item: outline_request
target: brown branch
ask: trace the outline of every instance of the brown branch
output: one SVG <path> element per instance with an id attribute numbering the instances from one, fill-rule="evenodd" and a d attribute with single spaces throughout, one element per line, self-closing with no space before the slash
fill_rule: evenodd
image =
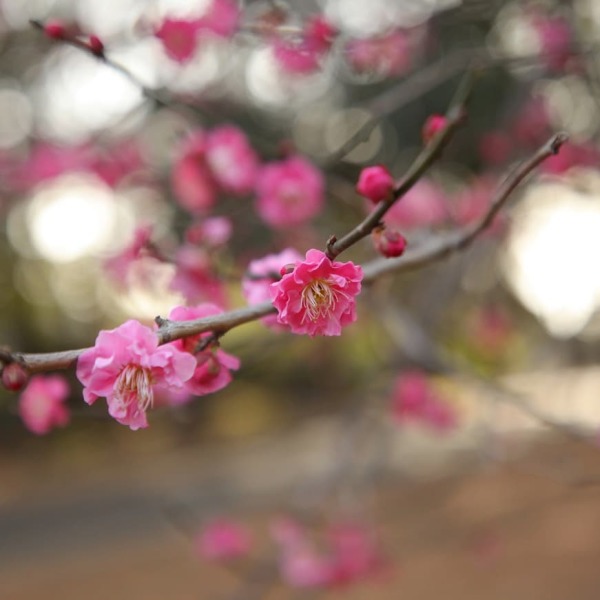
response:
<path id="1" fill-rule="evenodd" d="M 560 133 L 554 136 L 529 159 L 521 165 L 508 177 L 500 188 L 488 211 L 479 222 L 457 234 L 447 236 L 430 244 L 425 244 L 397 259 L 376 260 L 364 265 L 364 282 L 369 283 L 381 276 L 393 272 L 400 272 L 425 266 L 467 248 L 491 223 L 495 215 L 501 210 L 516 187 L 542 162 L 559 151 L 560 147 L 567 139 L 566 134 Z M 233 328 L 276 312 L 275 308 L 268 302 L 235 310 L 218 315 L 190 321 L 173 321 L 157 318 L 158 327 L 157 334 L 161 344 L 186 337 L 210 331 L 221 335 Z M 17 361 L 31 372 L 45 371 L 68 368 L 73 365 L 85 349 L 38 354 L 12 353 L 9 358 Z M 444 135 L 441 131 L 438 138 Z"/>
<path id="2" fill-rule="evenodd" d="M 464 120 L 466 113 L 465 106 L 472 89 L 476 73 L 474 70 L 469 70 L 461 82 L 446 114 L 446 124 L 424 148 L 414 161 L 404 176 L 396 186 L 393 194 L 389 199 L 379 202 L 369 215 L 351 231 L 339 239 L 333 237 L 333 242 L 327 242 L 326 253 L 329 258 L 333 259 L 346 249 L 370 234 L 372 230 L 380 224 L 382 218 L 389 209 L 411 189 L 441 154 L 454 133 Z"/>
<path id="3" fill-rule="evenodd" d="M 567 141 L 568 137 L 565 133 L 558 133 L 551 138 L 530 158 L 517 167 L 505 180 L 498 191 L 485 215 L 475 224 L 462 230 L 435 239 L 406 252 L 403 256 L 395 259 L 379 259 L 364 266 L 364 282 L 370 282 L 387 273 L 412 270 L 423 267 L 440 260 L 456 252 L 462 251 L 472 244 L 481 233 L 490 226 L 495 216 L 505 205 L 512 193 L 518 186 L 538 165 L 551 156 L 557 154 L 561 146 Z"/>

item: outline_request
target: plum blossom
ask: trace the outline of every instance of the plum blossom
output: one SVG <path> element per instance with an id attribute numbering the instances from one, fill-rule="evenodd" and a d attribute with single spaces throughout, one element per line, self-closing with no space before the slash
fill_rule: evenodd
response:
<path id="1" fill-rule="evenodd" d="M 431 114 L 426 120 L 422 129 L 422 138 L 425 144 L 429 143 L 436 135 L 437 133 L 445 128 L 447 124 L 447 119 L 444 115 L 436 114 Z"/>
<path id="2" fill-rule="evenodd" d="M 172 187 L 176 198 L 181 207 L 193 214 L 205 212 L 214 205 L 216 198 L 216 185 L 209 169 L 202 158 L 189 154 L 179 158 L 174 165 L 171 174 Z"/>
<path id="3" fill-rule="evenodd" d="M 197 48 L 199 27 L 197 21 L 193 20 L 165 18 L 153 34 L 160 40 L 166 53 L 169 58 L 181 64 L 189 62 L 195 54 Z"/>
<path id="4" fill-rule="evenodd" d="M 375 165 L 362 169 L 356 188 L 358 193 L 375 203 L 385 200 L 389 198 L 394 188 L 394 180 L 388 169 L 382 165 Z"/>
<path id="5" fill-rule="evenodd" d="M 233 228 L 231 220 L 226 217 L 220 216 L 215 216 L 204 219 L 191 225 L 187 229 L 185 233 L 185 238 L 188 243 L 193 244 L 200 245 L 211 248 L 216 248 L 227 243 L 232 234 Z"/>
<path id="6" fill-rule="evenodd" d="M 388 258 L 401 256 L 404 252 L 407 246 L 407 242 L 403 235 L 399 231 L 382 226 L 377 226 L 372 232 L 371 236 L 373 241 L 373 245 L 380 254 Z"/>
<path id="7" fill-rule="evenodd" d="M 220 518 L 208 523 L 198 534 L 195 539 L 195 547 L 198 554 L 202 557 L 209 560 L 220 560 L 227 561 L 245 556 L 250 552 L 252 545 L 252 540 L 249 532 L 243 525 L 230 520 Z"/>
<path id="8" fill-rule="evenodd" d="M 237 127 L 230 125 L 226 125 L 214 129 L 209 132 L 206 139 L 206 161 L 215 179 L 225 191 L 236 194 L 246 194 L 252 191 L 258 171 L 259 162 L 256 154 L 250 144 L 246 135 Z"/>
<path id="9" fill-rule="evenodd" d="M 54 428 L 64 426 L 69 422 L 70 416 L 65 402 L 70 394 L 69 385 L 64 377 L 57 375 L 34 375 L 19 399 L 19 414 L 24 424 L 28 430 L 38 435 L 46 434 Z"/>
<path id="10" fill-rule="evenodd" d="M 349 40 L 345 49 L 347 61 L 354 70 L 360 73 L 373 73 L 382 77 L 395 76 L 403 74 L 410 68 L 412 61 L 412 47 L 408 36 L 404 31 L 397 30 L 379 37 Z"/>
<path id="11" fill-rule="evenodd" d="M 210 331 L 202 334 L 187 337 L 168 344 L 180 351 L 190 353 L 194 358 L 196 364 L 192 376 L 185 382 L 185 391 L 192 395 L 199 396 L 218 391 L 227 386 L 232 380 L 231 371 L 239 369 L 240 363 L 239 359 L 219 348 L 208 348 L 198 351 L 198 346 L 210 335 Z M 217 315 L 224 311 L 218 306 L 209 302 L 192 307 L 179 306 L 172 309 L 169 314 L 169 320 L 185 321 Z"/>
<path id="12" fill-rule="evenodd" d="M 119 422 L 135 430 L 148 426 L 146 411 L 153 407 L 155 393 L 171 389 L 182 389 L 184 385 L 192 376 L 196 367 L 196 361 L 193 356 L 180 350 L 172 344 L 159 346 L 157 336 L 153 330 L 134 320 L 130 320 L 112 330 L 102 330 L 98 335 L 94 347 L 83 352 L 78 361 L 76 375 L 84 387 L 83 394 L 85 402 L 91 405 L 100 397 L 106 398 L 109 414 Z"/>
<path id="13" fill-rule="evenodd" d="M 250 262 L 242 279 L 242 291 L 246 300 L 249 305 L 259 304 L 271 300 L 270 285 L 281 278 L 281 269 L 289 264 L 294 264 L 302 260 L 302 256 L 295 249 L 287 248 L 277 254 L 271 254 L 259 259 Z M 268 326 L 281 328 L 282 326 L 278 324 L 276 315 L 268 315 L 261 320 Z"/>
<path id="14" fill-rule="evenodd" d="M 412 421 L 419 422 L 438 432 L 446 432 L 455 428 L 457 424 L 457 416 L 451 405 L 440 396 L 430 383 L 425 375 L 419 370 L 404 372 L 396 381 L 392 396 L 392 413 L 394 420 L 400 424 Z"/>
<path id="15" fill-rule="evenodd" d="M 319 169 L 303 157 L 296 155 L 282 161 L 270 163 L 264 166 L 259 173 L 257 183 L 257 202 L 256 206 L 259 216 L 269 225 L 276 228 L 285 228 L 301 224 L 318 214 L 323 205 L 324 183 L 323 176 Z"/>
<path id="16" fill-rule="evenodd" d="M 363 274 L 362 268 L 351 262 L 344 263 L 330 260 L 323 252 L 314 249 L 307 251 L 305 260 L 296 262 L 292 271 L 283 275 L 280 280 L 269 285 L 274 305 L 278 311 L 277 322 L 289 326 L 291 332 L 299 334 L 336 336 L 341 334 L 342 328 L 356 320 L 356 296 L 360 293 Z"/>
<path id="17" fill-rule="evenodd" d="M 213 0 L 206 13 L 199 19 L 198 24 L 200 31 L 205 31 L 220 37 L 229 38 L 235 33 L 238 27 L 240 16 L 240 9 L 236 2 L 232 0 Z"/>

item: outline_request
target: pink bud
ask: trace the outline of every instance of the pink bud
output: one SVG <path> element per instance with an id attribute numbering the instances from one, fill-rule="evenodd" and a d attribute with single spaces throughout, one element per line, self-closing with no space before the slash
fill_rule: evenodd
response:
<path id="1" fill-rule="evenodd" d="M 66 38 L 66 28 L 63 22 L 59 20 L 49 20 L 44 26 L 44 33 L 50 38 L 59 40 Z"/>
<path id="2" fill-rule="evenodd" d="M 19 391 L 24 387 L 28 380 L 28 373 L 18 362 L 12 362 L 4 367 L 2 374 L 2 383 L 7 390 L 14 391 Z"/>
<path id="3" fill-rule="evenodd" d="M 446 127 L 447 123 L 447 119 L 444 115 L 434 114 L 428 117 L 422 129 L 422 138 L 425 144 L 429 143 L 437 134 L 440 131 Z"/>
<path id="4" fill-rule="evenodd" d="M 378 226 L 372 232 L 373 244 L 379 253 L 388 258 L 401 256 L 404 252 L 407 246 L 407 242 L 400 232 L 388 229 L 382 226 Z"/>
<path id="5" fill-rule="evenodd" d="M 100 57 L 104 57 L 104 44 L 98 36 L 94 35 L 90 35 L 89 38 L 88 43 L 90 50 L 95 56 Z"/>
<path id="6" fill-rule="evenodd" d="M 381 165 L 366 167 L 361 171 L 356 188 L 358 193 L 376 203 L 388 198 L 394 189 L 394 179 L 386 167 Z"/>

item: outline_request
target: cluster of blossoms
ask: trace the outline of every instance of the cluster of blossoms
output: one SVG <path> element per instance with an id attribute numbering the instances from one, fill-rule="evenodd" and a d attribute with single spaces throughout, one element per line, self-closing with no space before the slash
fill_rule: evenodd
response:
<path id="1" fill-rule="evenodd" d="M 203 340 L 208 334 L 196 335 L 160 346 L 155 331 L 133 319 L 112 330 L 100 332 L 94 347 L 87 350 L 80 356 L 77 366 L 77 376 L 84 387 L 83 395 L 86 403 L 92 404 L 100 397 L 106 398 L 109 414 L 120 423 L 128 426 L 133 430 L 148 427 L 146 411 L 158 403 L 177 405 L 187 401 L 193 396 L 204 395 L 221 389 L 231 382 L 230 371 L 239 368 L 239 360 L 218 348 L 204 347 Z M 219 314 L 222 310 L 214 305 L 205 304 L 195 307 L 175 307 L 168 316 L 173 319 L 189 320 Z"/>
<path id="2" fill-rule="evenodd" d="M 431 384 L 426 376 L 421 371 L 407 371 L 397 379 L 392 394 L 392 416 L 400 425 L 409 422 L 418 422 L 438 432 L 446 432 L 454 429 L 457 424 L 457 416 L 451 405 L 445 400 L 441 396 Z"/>

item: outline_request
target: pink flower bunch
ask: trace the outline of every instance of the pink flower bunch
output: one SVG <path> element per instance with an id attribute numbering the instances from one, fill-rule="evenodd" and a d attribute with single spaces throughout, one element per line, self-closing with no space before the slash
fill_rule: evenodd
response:
<path id="1" fill-rule="evenodd" d="M 271 300 L 270 286 L 281 278 L 281 271 L 286 265 L 299 263 L 303 257 L 294 249 L 288 248 L 277 254 L 271 254 L 259 259 L 250 262 L 242 279 L 242 291 L 246 300 L 249 305 L 259 304 Z M 276 315 L 270 315 L 261 319 L 265 324 L 271 327 L 283 327 L 278 323 Z"/>
<path id="2" fill-rule="evenodd" d="M 272 41 L 274 57 L 280 66 L 285 72 L 293 74 L 306 74 L 311 73 L 318 69 L 327 53 L 330 49 L 337 32 L 335 28 L 321 15 L 317 15 L 308 21 L 303 32 L 295 39 L 289 39 L 277 37 Z"/>
<path id="3" fill-rule="evenodd" d="M 219 189 L 230 194 L 243 195 L 252 191 L 259 170 L 259 161 L 246 136 L 241 130 L 231 125 L 224 125 L 206 133 L 201 130 L 194 131 L 184 142 L 171 173 L 172 186 L 178 201 L 182 207 L 192 213 L 202 213 L 213 206 Z"/>
<path id="4" fill-rule="evenodd" d="M 406 371 L 397 380 L 392 395 L 392 415 L 395 421 L 401 424 L 412 421 L 419 422 L 438 432 L 444 432 L 454 429 L 457 425 L 457 416 L 452 408 L 437 392 L 431 385 L 425 375 L 420 371 Z"/>
<path id="5" fill-rule="evenodd" d="M 181 293 L 188 303 L 195 303 L 208 300 L 213 301 L 221 305 L 227 305 L 227 297 L 223 283 L 215 274 L 212 261 L 209 252 L 201 247 L 186 243 L 179 247 L 176 253 L 175 262 L 176 270 L 169 286 L 171 290 Z"/>
<path id="6" fill-rule="evenodd" d="M 83 352 L 78 361 L 76 375 L 84 387 L 83 394 L 85 402 L 91 405 L 100 397 L 106 398 L 109 414 L 120 423 L 128 426 L 133 430 L 148 427 L 146 412 L 154 405 L 155 393 L 172 389 L 182 389 L 187 381 L 193 376 L 197 365 L 195 358 L 191 354 L 182 351 L 171 344 L 159 346 L 157 336 L 153 330 L 134 320 L 130 320 L 112 330 L 103 330 L 98 335 L 94 347 Z"/>
<path id="7" fill-rule="evenodd" d="M 195 538 L 195 548 L 197 552 L 201 557 L 209 560 L 224 561 L 228 561 L 246 556 L 250 552 L 252 545 L 252 539 L 248 530 L 242 525 L 231 520 L 223 519 L 218 519 L 211 522 L 204 527 Z"/>
<path id="8" fill-rule="evenodd" d="M 61 376 L 57 375 L 46 376 L 42 375 L 34 375 L 19 398 L 19 414 L 24 424 L 28 430 L 38 435 L 46 434 L 56 427 L 66 426 L 70 419 L 69 411 L 65 403 L 70 393 L 68 382 Z"/>
<path id="9" fill-rule="evenodd" d="M 261 219 L 271 226 L 277 228 L 291 227 L 302 224 L 317 215 L 322 208 L 324 200 L 324 182 L 322 172 L 306 159 L 299 155 L 295 155 L 281 161 L 267 164 L 262 168 L 258 176 L 256 187 L 257 196 L 256 209 Z"/>
<path id="10" fill-rule="evenodd" d="M 321 251 L 313 249 L 307 252 L 304 261 L 297 261 L 291 272 L 284 274 L 280 280 L 270 285 L 270 293 L 278 313 L 277 319 L 280 324 L 287 325 L 293 333 L 301 334 L 335 336 L 340 335 L 343 327 L 354 322 L 356 318 L 356 296 L 360 293 L 363 274 L 361 267 L 351 262 L 343 263 L 331 260 Z"/>
<path id="11" fill-rule="evenodd" d="M 237 31 L 240 13 L 237 4 L 232 0 L 213 0 L 206 13 L 199 18 L 193 19 L 181 19 L 166 17 L 154 31 L 155 38 L 159 39 L 167 56 L 174 61 L 183 64 L 188 62 L 195 56 L 201 36 L 206 34 L 229 38 Z"/>
<path id="12" fill-rule="evenodd" d="M 221 390 L 231 382 L 232 378 L 231 371 L 239 369 L 240 363 L 239 359 L 218 348 L 211 347 L 201 350 L 199 348 L 203 340 L 210 336 L 209 332 L 174 341 L 170 344 L 179 351 L 188 352 L 195 358 L 196 364 L 193 374 L 186 382 L 185 391 L 194 396 L 201 396 Z M 172 309 L 169 314 L 169 320 L 188 321 L 220 314 L 224 311 L 217 305 L 209 303 L 205 303 L 192 307 L 179 306 Z M 176 401 L 182 398 L 177 397 Z"/>
<path id="13" fill-rule="evenodd" d="M 420 179 L 403 197 L 396 202 L 384 216 L 385 225 L 401 228 L 417 228 L 434 226 L 443 222 L 447 217 L 446 204 L 447 200 L 442 190 L 434 183 L 426 179 Z"/>
<path id="14" fill-rule="evenodd" d="M 397 30 L 379 37 L 349 40 L 345 49 L 346 59 L 352 68 L 359 73 L 372 73 L 384 77 L 398 76 L 408 71 L 412 63 L 412 45 L 406 32 Z"/>
<path id="15" fill-rule="evenodd" d="M 226 217 L 218 216 L 210 217 L 194 223 L 188 227 L 185 233 L 185 240 L 190 244 L 195 245 L 199 245 L 210 248 L 217 248 L 226 244 L 231 237 L 233 230 L 233 226 L 231 220 Z"/>
<path id="16" fill-rule="evenodd" d="M 362 169 L 358 181 L 356 188 L 358 193 L 375 203 L 391 198 L 395 183 L 391 174 L 385 166 L 381 165 L 374 165 Z"/>
<path id="17" fill-rule="evenodd" d="M 290 586 L 300 588 L 329 588 L 362 580 L 380 571 L 384 563 L 376 543 L 368 530 L 361 525 L 350 523 L 335 524 L 326 530 L 324 548 L 319 551 L 302 526 L 290 519 L 279 519 L 272 524 L 272 535 L 280 550 L 279 566 L 282 579 Z"/>

